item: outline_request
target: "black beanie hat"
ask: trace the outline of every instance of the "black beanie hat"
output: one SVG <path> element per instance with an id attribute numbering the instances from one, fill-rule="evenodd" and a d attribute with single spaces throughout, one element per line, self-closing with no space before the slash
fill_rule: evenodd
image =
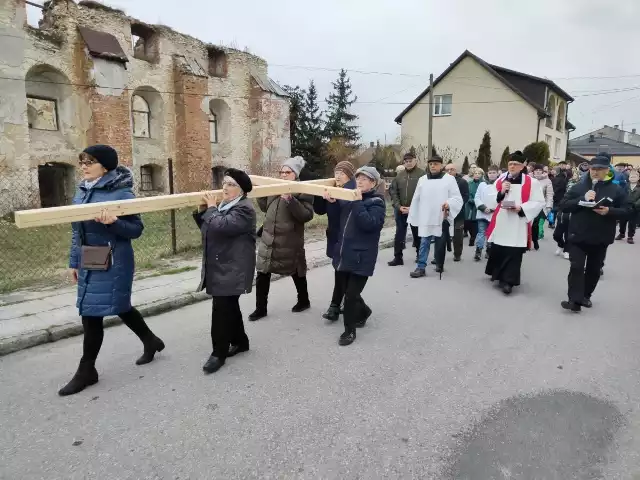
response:
<path id="1" fill-rule="evenodd" d="M 114 170 L 118 165 L 118 155 L 115 149 L 111 147 L 106 145 L 102 145 L 98 144 L 86 148 L 83 152 L 93 157 L 108 171 Z"/>
<path id="2" fill-rule="evenodd" d="M 250 177 L 243 171 L 238 169 L 232 168 L 228 168 L 223 174 L 232 178 L 239 186 L 245 194 L 251 192 L 252 188 L 252 183 Z"/>
<path id="3" fill-rule="evenodd" d="M 515 161 L 520 163 L 527 164 L 527 159 L 524 155 L 523 152 L 518 150 L 518 151 L 513 152 L 509 157 L 509 161 Z"/>

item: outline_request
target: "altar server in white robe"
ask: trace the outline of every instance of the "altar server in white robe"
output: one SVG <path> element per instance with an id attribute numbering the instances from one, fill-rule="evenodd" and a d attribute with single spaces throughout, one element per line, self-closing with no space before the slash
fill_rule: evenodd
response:
<path id="1" fill-rule="evenodd" d="M 485 198 L 485 206 L 494 210 L 492 218 L 486 233 L 488 240 L 492 245 L 485 273 L 491 276 L 492 281 L 499 280 L 499 286 L 505 294 L 510 294 L 515 286 L 520 285 L 522 256 L 531 246 L 532 223 L 545 205 L 545 200 L 540 183 L 534 178 L 528 175 L 526 169 L 526 160 L 521 151 L 516 151 L 509 157 L 508 172 L 504 174 L 493 184 L 488 186 Z"/>
<path id="2" fill-rule="evenodd" d="M 453 236 L 454 220 L 463 207 L 463 200 L 455 178 L 443 171 L 443 159 L 437 155 L 433 155 L 428 161 L 427 175 L 420 177 L 409 209 L 408 222 L 411 226 L 418 227 L 418 233 L 421 239 L 418 259 L 416 270 L 409 275 L 413 278 L 418 278 L 426 276 L 426 266 L 431 243 L 435 243 L 435 250 L 434 254 L 437 272 L 443 272 L 447 240 Z"/>

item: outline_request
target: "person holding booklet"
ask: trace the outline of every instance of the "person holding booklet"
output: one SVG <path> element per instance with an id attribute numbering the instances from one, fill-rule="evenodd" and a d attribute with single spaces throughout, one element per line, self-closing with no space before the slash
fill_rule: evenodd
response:
<path id="1" fill-rule="evenodd" d="M 569 253 L 571 265 L 568 277 L 568 300 L 561 302 L 562 308 L 575 312 L 580 312 L 583 306 L 588 308 L 592 306 L 591 297 L 598 283 L 608 246 L 614 242 L 617 220 L 628 218 L 629 210 L 626 192 L 613 182 L 614 176 L 610 168 L 610 158 L 600 154 L 590 161 L 588 177 L 577 183 L 568 191 L 559 208 L 564 212 L 572 215 L 569 225 Z"/>

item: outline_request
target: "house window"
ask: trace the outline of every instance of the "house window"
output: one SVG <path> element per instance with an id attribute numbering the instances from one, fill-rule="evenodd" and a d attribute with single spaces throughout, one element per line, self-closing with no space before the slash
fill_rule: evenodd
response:
<path id="1" fill-rule="evenodd" d="M 158 40 L 153 28 L 142 24 L 131 24 L 131 38 L 133 53 L 133 57 L 142 60 L 150 62 L 154 61 L 155 57 L 158 52 Z"/>
<path id="2" fill-rule="evenodd" d="M 214 113 L 211 109 L 209 115 L 210 138 L 210 142 L 213 143 L 218 143 L 218 121 L 216 113 Z"/>
<path id="3" fill-rule="evenodd" d="M 58 131 L 57 104 L 56 100 L 34 97 L 27 97 L 27 111 L 29 128 L 39 130 Z"/>
<path id="4" fill-rule="evenodd" d="M 208 72 L 210 76 L 223 78 L 227 76 L 227 57 L 224 51 L 213 47 L 208 49 Z"/>
<path id="5" fill-rule="evenodd" d="M 549 96 L 546 111 L 549 116 L 546 119 L 545 125 L 548 128 L 554 129 L 554 122 L 556 111 L 556 102 L 554 96 Z"/>
<path id="6" fill-rule="evenodd" d="M 133 133 L 134 137 L 145 138 L 150 138 L 150 111 L 149 106 L 145 99 L 138 95 L 133 95 L 132 100 L 132 111 Z"/>
<path id="7" fill-rule="evenodd" d="M 549 135 L 545 135 L 545 141 L 551 150 L 552 142 L 552 137 Z"/>
<path id="8" fill-rule="evenodd" d="M 149 165 L 145 165 L 140 168 L 141 176 L 141 191 L 153 191 L 155 188 L 154 182 L 153 167 Z"/>
<path id="9" fill-rule="evenodd" d="M 451 115 L 452 111 L 452 95 L 451 94 L 447 95 L 442 95 L 434 96 L 434 107 L 433 114 L 436 116 L 440 116 Z"/>
<path id="10" fill-rule="evenodd" d="M 555 139 L 554 152 L 554 158 L 559 158 L 560 154 L 561 142 L 562 141 L 558 138 Z"/>
<path id="11" fill-rule="evenodd" d="M 565 106 L 564 102 L 560 101 L 558 105 L 558 110 L 556 126 L 556 130 L 560 132 L 564 132 L 565 120 Z"/>

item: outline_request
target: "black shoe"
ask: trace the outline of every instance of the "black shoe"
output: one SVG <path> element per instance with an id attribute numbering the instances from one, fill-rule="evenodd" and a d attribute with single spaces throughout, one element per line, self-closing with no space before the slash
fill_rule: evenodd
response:
<path id="1" fill-rule="evenodd" d="M 142 365 L 147 364 L 153 361 L 155 353 L 160 352 L 165 349 L 165 345 L 161 339 L 153 335 L 148 341 L 144 342 L 144 351 L 143 355 L 136 360 L 136 365 Z"/>
<path id="2" fill-rule="evenodd" d="M 230 345 L 227 357 L 232 357 L 240 353 L 241 353 L 245 352 L 249 350 L 249 346 L 247 345 L 240 346 L 238 345 Z"/>
<path id="3" fill-rule="evenodd" d="M 388 262 L 388 266 L 399 266 L 404 265 L 404 262 L 402 258 L 394 258 L 393 260 Z"/>
<path id="4" fill-rule="evenodd" d="M 539 244 L 536 240 L 536 242 L 533 242 L 533 246 L 536 251 L 538 251 L 540 247 L 539 248 Z"/>
<path id="5" fill-rule="evenodd" d="M 339 343 L 340 346 L 347 346 L 351 344 L 355 341 L 356 337 L 356 333 L 357 332 L 354 331 L 350 332 L 345 332 L 340 336 Z"/>
<path id="6" fill-rule="evenodd" d="M 580 303 L 581 306 L 587 308 L 592 308 L 592 303 L 590 299 L 585 297 Z"/>
<path id="7" fill-rule="evenodd" d="M 581 305 L 577 303 L 570 301 L 563 301 L 562 300 L 561 305 L 563 309 L 573 311 L 571 312 L 577 313 L 581 311 Z"/>
<path id="8" fill-rule="evenodd" d="M 626 235 L 620 234 L 615 237 L 615 240 L 624 240 L 625 236 Z"/>
<path id="9" fill-rule="evenodd" d="M 461 261 L 461 257 L 459 256 L 454 256 L 453 261 L 455 262 L 459 262 Z"/>
<path id="10" fill-rule="evenodd" d="M 509 295 L 511 294 L 513 290 L 513 286 L 505 283 L 502 283 L 500 286 L 501 289 L 505 295 Z"/>
<path id="11" fill-rule="evenodd" d="M 256 321 L 267 316 L 267 311 L 265 310 L 257 309 L 249 315 L 248 318 L 249 321 Z"/>
<path id="12" fill-rule="evenodd" d="M 340 308 L 339 306 L 331 303 L 329 309 L 321 316 L 325 319 L 334 322 L 338 320 L 339 318 L 340 312 Z"/>
<path id="13" fill-rule="evenodd" d="M 356 323 L 355 326 L 357 328 L 361 328 L 365 327 L 367 321 L 370 317 L 372 315 L 372 311 L 371 308 L 365 305 L 364 310 L 363 318 Z"/>
<path id="14" fill-rule="evenodd" d="M 436 265 L 436 263 L 435 259 L 431 261 L 432 266 L 433 265 Z"/>
<path id="15" fill-rule="evenodd" d="M 481 261 L 482 255 L 482 249 L 478 247 L 476 247 L 475 256 L 474 254 L 474 259 L 476 262 Z"/>
<path id="16" fill-rule="evenodd" d="M 208 374 L 214 373 L 220 369 L 225 363 L 225 360 L 221 360 L 220 358 L 211 355 L 207 361 L 203 366 L 203 371 Z"/>
<path id="17" fill-rule="evenodd" d="M 413 278 L 419 278 L 427 276 L 426 275 L 426 273 L 425 269 L 420 268 L 416 268 L 413 272 L 410 273 L 410 277 Z"/>
<path id="18" fill-rule="evenodd" d="M 442 266 L 436 266 L 435 268 L 435 272 L 437 273 L 441 273 L 444 272 L 444 267 Z"/>
<path id="19" fill-rule="evenodd" d="M 60 389 L 58 393 L 61 396 L 66 396 L 75 394 L 80 392 L 89 386 L 96 384 L 98 381 L 98 373 L 94 366 L 80 364 L 79 368 L 69 383 Z"/>
<path id="20" fill-rule="evenodd" d="M 311 306 L 309 300 L 305 300 L 307 301 L 298 301 L 294 307 L 292 307 L 292 312 L 297 313 L 302 312 L 309 309 Z"/>

